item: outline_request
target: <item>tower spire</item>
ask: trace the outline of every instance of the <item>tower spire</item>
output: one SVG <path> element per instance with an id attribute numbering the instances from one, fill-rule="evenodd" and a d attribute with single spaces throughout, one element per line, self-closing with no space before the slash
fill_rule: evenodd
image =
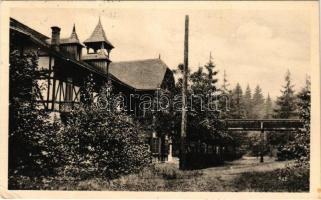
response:
<path id="1" fill-rule="evenodd" d="M 84 41 L 84 44 L 89 48 L 91 48 L 95 50 L 96 51 L 100 49 L 102 41 L 104 44 L 104 46 L 108 52 L 109 49 L 109 51 L 115 47 L 109 42 L 107 38 L 101 22 L 101 17 L 99 16 L 98 24 L 96 26 L 90 37 Z"/>
<path id="2" fill-rule="evenodd" d="M 78 37 L 77 33 L 76 32 L 75 24 L 74 22 L 72 32 L 70 38 L 73 39 L 79 40 Z"/>

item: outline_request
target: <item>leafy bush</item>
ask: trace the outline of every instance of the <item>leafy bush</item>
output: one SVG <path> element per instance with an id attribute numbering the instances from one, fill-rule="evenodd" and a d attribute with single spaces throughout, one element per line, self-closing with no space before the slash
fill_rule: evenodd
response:
<path id="1" fill-rule="evenodd" d="M 125 174 L 136 172 L 146 166 L 151 162 L 151 158 L 149 148 L 144 142 L 138 125 L 131 121 L 124 113 L 113 110 L 106 110 L 94 104 L 90 105 L 81 104 L 78 108 L 72 111 L 67 118 L 65 128 L 61 135 L 63 143 L 60 148 L 65 152 L 64 157 L 66 165 L 61 172 L 65 176 L 76 177 L 82 180 L 94 177 L 102 177 L 112 179 Z M 104 92 L 107 92 L 103 90 L 100 95 Z"/>
<path id="2" fill-rule="evenodd" d="M 55 168 L 61 164 L 59 159 L 60 151 L 56 144 L 57 136 L 61 127 L 57 121 L 51 119 L 46 111 L 38 109 L 35 100 L 38 94 L 34 91 L 40 90 L 39 86 L 36 81 L 37 73 L 37 56 L 34 54 L 22 54 L 16 50 L 10 51 L 10 86 L 9 109 L 9 175 L 17 175 L 32 176 L 53 174 L 55 172 Z"/>

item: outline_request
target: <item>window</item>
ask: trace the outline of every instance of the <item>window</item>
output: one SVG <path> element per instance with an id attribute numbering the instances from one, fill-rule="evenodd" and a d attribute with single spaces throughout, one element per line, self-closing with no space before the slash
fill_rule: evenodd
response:
<path id="1" fill-rule="evenodd" d="M 47 56 L 39 56 L 38 59 L 38 69 L 41 70 L 48 70 L 49 68 L 49 57 Z"/>

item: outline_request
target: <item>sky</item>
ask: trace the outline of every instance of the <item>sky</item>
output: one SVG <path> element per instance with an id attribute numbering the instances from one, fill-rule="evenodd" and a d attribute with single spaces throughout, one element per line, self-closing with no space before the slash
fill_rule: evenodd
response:
<path id="1" fill-rule="evenodd" d="M 223 73 L 224 69 L 231 88 L 235 87 L 236 83 L 240 83 L 244 91 L 248 83 L 253 91 L 256 85 L 260 85 L 265 96 L 269 93 L 272 98 L 279 96 L 286 71 L 290 69 L 293 83 L 297 91 L 304 86 L 306 75 L 310 75 L 311 65 L 311 31 L 312 25 L 311 8 L 319 5 L 300 2 L 300 6 L 292 6 L 297 2 L 286 2 L 273 6 L 267 2 L 238 3 L 228 2 L 206 2 L 201 3 L 193 2 L 159 2 L 147 3 L 143 2 L 129 3 L 123 2 L 103 3 L 99 5 L 73 8 L 60 6 L 54 6 L 50 8 L 11 8 L 10 16 L 38 31 L 50 37 L 51 33 L 50 27 L 55 25 L 61 27 L 61 37 L 68 37 L 71 33 L 74 22 L 80 40 L 83 41 L 89 37 L 97 24 L 100 17 L 108 39 L 115 47 L 111 53 L 111 61 L 135 60 L 155 58 L 160 57 L 172 69 L 176 68 L 178 64 L 183 62 L 184 28 L 184 18 L 187 13 L 190 19 L 189 54 L 189 68 L 193 71 L 209 61 L 210 52 L 217 67 L 219 80 L 218 85 L 222 85 Z"/>

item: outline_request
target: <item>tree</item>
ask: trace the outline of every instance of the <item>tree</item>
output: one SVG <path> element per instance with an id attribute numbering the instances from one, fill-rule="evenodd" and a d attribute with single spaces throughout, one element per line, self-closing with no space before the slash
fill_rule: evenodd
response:
<path id="1" fill-rule="evenodd" d="M 277 98 L 276 103 L 276 108 L 274 109 L 275 115 L 274 117 L 277 118 L 287 119 L 296 117 L 297 116 L 296 109 L 296 98 L 294 94 L 294 91 L 291 79 L 291 74 L 289 70 L 286 72 L 285 79 L 285 85 L 284 85 L 282 90 L 281 91 L 282 95 Z"/>
<path id="2" fill-rule="evenodd" d="M 253 113 L 252 117 L 256 119 L 263 118 L 264 114 L 264 98 L 262 92 L 262 91 L 259 85 L 257 85 L 254 92 L 253 97 Z"/>
<path id="3" fill-rule="evenodd" d="M 231 118 L 231 113 L 230 113 L 232 94 L 232 90 L 229 89 L 230 84 L 229 83 L 227 79 L 227 76 L 225 71 L 224 69 L 223 79 L 223 83 L 220 89 L 221 92 L 219 98 L 219 102 L 220 118 L 222 119 Z"/>
<path id="4" fill-rule="evenodd" d="M 277 98 L 275 105 L 274 114 L 275 112 L 274 118 L 279 118 L 286 119 L 293 118 L 297 117 L 297 98 L 294 93 L 293 85 L 292 84 L 290 71 L 289 70 L 286 72 L 285 79 L 285 85 L 284 85 L 282 90 L 281 91 L 282 95 Z M 276 133 L 271 133 L 269 137 L 269 139 L 272 144 L 277 146 L 278 151 L 277 155 L 279 160 L 282 160 L 293 159 L 295 155 L 293 151 L 289 148 L 289 144 L 291 144 L 294 139 L 294 135 L 289 132 L 284 132 L 280 133 L 278 132 Z"/>
<path id="5" fill-rule="evenodd" d="M 223 76 L 223 83 L 221 87 L 221 91 L 225 94 L 229 94 L 231 92 L 229 88 L 230 85 L 227 79 L 227 75 L 225 70 L 224 69 Z"/>
<path id="6" fill-rule="evenodd" d="M 36 55 L 32 53 L 24 54 L 17 50 L 10 51 L 10 78 L 9 89 L 10 93 L 9 98 L 9 176 L 23 175 L 28 176 L 51 175 L 55 173 L 55 168 L 61 165 L 60 155 L 61 151 L 57 146 L 58 141 L 57 137 L 60 129 L 60 125 L 56 120 L 52 120 L 44 109 L 39 109 L 39 105 L 35 101 L 41 89 L 37 82 L 38 73 L 37 68 L 38 59 Z"/>
<path id="7" fill-rule="evenodd" d="M 207 91 L 211 93 L 212 92 L 216 91 L 217 87 L 216 89 L 216 84 L 218 80 L 219 79 L 215 78 L 218 73 L 219 72 L 215 70 L 216 67 L 212 60 L 212 57 L 210 53 L 210 58 L 208 63 L 204 66 L 207 71 L 207 80 L 206 78 L 207 82 Z"/>
<path id="8" fill-rule="evenodd" d="M 241 87 L 239 83 L 238 82 L 235 88 L 232 92 L 231 99 L 231 117 L 233 118 L 240 119 L 245 118 L 245 107 L 243 97 L 243 92 Z"/>
<path id="9" fill-rule="evenodd" d="M 273 108 L 272 101 L 269 94 L 268 95 L 266 99 L 265 106 L 265 113 L 264 118 L 268 119 L 272 118 L 273 112 Z"/>
<path id="10" fill-rule="evenodd" d="M 251 90 L 249 84 L 248 84 L 245 91 L 244 98 L 243 96 L 244 101 L 246 116 L 248 119 L 252 118 L 253 114 L 252 113 L 253 108 L 252 101 L 252 95 Z"/>
<path id="11" fill-rule="evenodd" d="M 305 87 L 301 90 L 297 96 L 298 97 L 297 104 L 299 117 L 303 124 L 304 125 L 302 129 L 295 133 L 294 140 L 287 144 L 285 148 L 289 148 L 294 154 L 294 158 L 296 159 L 298 165 L 301 166 L 305 166 L 309 169 L 310 153 L 310 122 L 311 100 L 311 84 L 310 79 L 308 76 L 306 79 L 306 83 Z"/>

